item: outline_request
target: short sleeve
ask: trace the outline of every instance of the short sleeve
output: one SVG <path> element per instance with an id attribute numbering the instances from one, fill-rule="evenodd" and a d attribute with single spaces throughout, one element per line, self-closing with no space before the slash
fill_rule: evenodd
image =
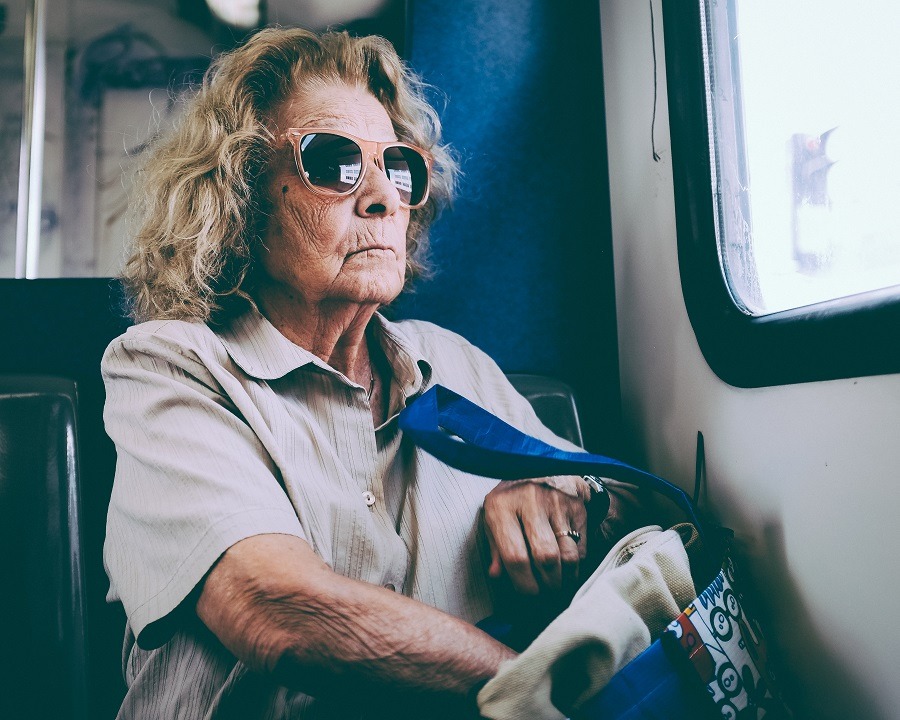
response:
<path id="1" fill-rule="evenodd" d="M 168 627 L 171 623 L 161 623 L 190 595 L 225 550 L 242 539 L 258 534 L 275 533 L 304 537 L 298 517 L 280 482 L 274 462 L 197 354 L 169 339 L 149 334 L 127 334 L 110 344 L 101 363 L 107 396 L 104 417 L 106 428 L 117 449 L 117 466 L 108 515 L 104 560 L 111 583 L 109 598 L 121 600 L 139 644 L 145 647 L 165 643 L 170 632 L 141 634 L 150 626 Z"/>

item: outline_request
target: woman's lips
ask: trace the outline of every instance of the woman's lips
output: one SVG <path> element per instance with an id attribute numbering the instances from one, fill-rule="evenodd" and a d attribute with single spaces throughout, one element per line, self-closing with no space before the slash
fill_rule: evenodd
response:
<path id="1" fill-rule="evenodd" d="M 352 251 L 347 257 L 351 257 L 372 251 L 394 252 L 392 247 L 380 245 L 371 246 Z"/>

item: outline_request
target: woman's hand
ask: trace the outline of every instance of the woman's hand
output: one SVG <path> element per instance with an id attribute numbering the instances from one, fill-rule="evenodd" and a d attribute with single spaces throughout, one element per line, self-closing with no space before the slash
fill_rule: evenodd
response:
<path id="1" fill-rule="evenodd" d="M 595 568 L 616 542 L 630 532 L 660 518 L 654 518 L 647 494 L 630 483 L 607 479 L 603 481 L 608 503 L 599 498 L 590 506 L 591 490 L 580 477 L 568 476 L 539 480 L 506 481 L 499 484 L 485 497 L 484 508 L 485 527 L 491 553 L 489 576 L 497 578 L 506 573 L 514 589 L 522 594 L 537 595 L 545 591 L 574 590 L 578 581 Z M 556 534 L 572 529 L 581 536 L 577 543 L 571 536 Z"/>
<path id="2" fill-rule="evenodd" d="M 645 491 L 630 483 L 606 478 L 602 481 L 609 501 L 608 511 L 601 517 L 592 517 L 588 527 L 591 538 L 591 562 L 595 567 L 618 541 L 632 531 L 649 524 L 666 524 L 665 520 L 655 512 L 651 496 Z"/>
<path id="3" fill-rule="evenodd" d="M 484 499 L 484 513 L 485 527 L 491 554 L 489 576 L 499 578 L 505 570 L 514 588 L 521 593 L 535 596 L 545 590 L 556 591 L 573 586 L 579 575 L 579 565 L 587 553 L 587 503 L 590 498 L 590 489 L 580 477 L 568 476 L 542 480 L 501 481 Z M 570 530 L 581 536 L 578 541 L 565 533 Z"/>

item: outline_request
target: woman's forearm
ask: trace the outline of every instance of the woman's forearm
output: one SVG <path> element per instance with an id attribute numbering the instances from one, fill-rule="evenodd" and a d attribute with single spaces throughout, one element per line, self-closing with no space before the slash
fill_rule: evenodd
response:
<path id="1" fill-rule="evenodd" d="M 502 661 L 514 656 L 513 652 L 468 623 L 416 601 L 380 587 L 342 577 L 329 569 L 301 539 L 283 535 L 264 535 L 245 539 L 229 550 L 209 574 L 198 601 L 197 612 L 201 619 L 235 655 L 253 668 L 271 674 L 281 684 L 315 695 L 324 693 L 331 694 L 360 682 L 372 687 L 386 687 L 426 694 L 437 693 L 464 696 L 476 682 L 493 676 Z"/>

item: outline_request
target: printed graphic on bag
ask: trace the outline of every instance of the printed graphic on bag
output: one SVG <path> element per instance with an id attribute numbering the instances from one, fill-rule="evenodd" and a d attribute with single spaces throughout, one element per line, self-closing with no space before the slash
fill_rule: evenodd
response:
<path id="1" fill-rule="evenodd" d="M 753 718 L 757 720 L 774 714 L 780 716 L 781 704 L 773 698 L 772 679 L 767 667 L 765 642 L 757 624 L 746 615 L 742 607 L 742 598 L 734 587 L 734 569 L 731 560 L 727 558 L 721 572 L 682 614 L 667 627 L 666 634 L 675 638 L 688 657 L 724 717 L 730 720 Z"/>

